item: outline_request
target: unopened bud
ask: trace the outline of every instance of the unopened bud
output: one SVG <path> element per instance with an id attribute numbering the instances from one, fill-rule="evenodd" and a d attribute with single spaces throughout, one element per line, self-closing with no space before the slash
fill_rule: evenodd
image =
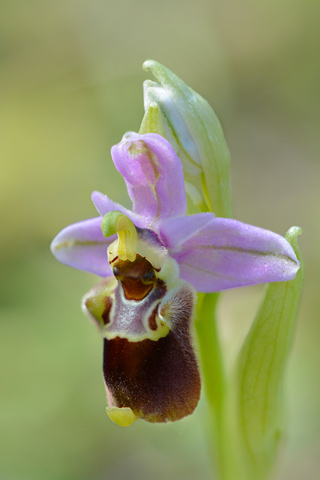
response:
<path id="1" fill-rule="evenodd" d="M 144 81 L 144 98 L 145 116 L 142 122 L 140 133 L 152 132 L 165 136 L 175 150 L 183 165 L 185 179 L 197 189 L 201 198 L 201 204 L 205 203 L 208 209 L 214 212 L 217 216 L 232 217 L 230 177 L 230 155 L 219 120 L 206 100 L 193 90 L 174 74 L 162 65 L 152 60 L 148 60 L 142 65 L 145 70 L 151 69 L 158 82 L 148 80 Z"/>

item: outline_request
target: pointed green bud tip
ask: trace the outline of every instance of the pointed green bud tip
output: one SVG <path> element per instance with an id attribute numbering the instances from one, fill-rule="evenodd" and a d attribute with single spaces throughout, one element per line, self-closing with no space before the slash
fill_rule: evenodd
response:
<path id="1" fill-rule="evenodd" d="M 188 182 L 192 183 L 207 206 L 207 210 L 213 210 L 217 216 L 232 217 L 230 177 L 230 156 L 220 123 L 213 110 L 204 99 L 171 71 L 159 63 L 153 60 L 146 60 L 143 65 L 144 70 L 150 70 L 158 81 L 145 80 L 144 85 L 144 100 L 145 116 L 141 125 L 143 133 L 150 132 L 157 133 L 164 136 L 170 143 L 179 157 L 183 165 L 185 178 Z M 158 105 L 158 111 L 155 110 L 155 105 Z"/>
<path id="2" fill-rule="evenodd" d="M 290 228 L 286 234 L 285 237 L 294 249 L 295 251 L 298 247 L 297 237 L 303 233 L 302 227 L 294 226 Z"/>
<path id="3" fill-rule="evenodd" d="M 152 133 L 156 133 L 164 137 L 165 137 L 165 134 L 161 115 L 160 106 L 155 102 L 151 102 L 147 107 L 140 128 L 139 133 L 142 134 Z"/>

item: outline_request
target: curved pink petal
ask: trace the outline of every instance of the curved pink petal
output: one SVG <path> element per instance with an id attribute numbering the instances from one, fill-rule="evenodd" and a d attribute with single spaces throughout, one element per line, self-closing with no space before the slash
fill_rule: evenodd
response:
<path id="1" fill-rule="evenodd" d="M 180 161 L 170 144 L 161 136 L 153 133 L 141 135 L 130 132 L 124 136 L 121 142 L 113 147 L 111 153 L 115 166 L 125 179 L 129 195 L 133 203 L 133 212 L 145 218 L 148 226 L 153 225 L 158 219 L 176 216 L 185 215 L 187 207 L 182 166 Z"/>
<path id="2" fill-rule="evenodd" d="M 91 196 L 91 198 L 99 214 L 103 216 L 111 211 L 116 210 L 120 211 L 129 218 L 130 218 L 137 227 L 144 228 L 148 225 L 145 218 L 132 212 L 132 211 L 127 209 L 121 205 L 113 201 L 107 196 L 97 191 L 94 191 Z"/>
<path id="3" fill-rule="evenodd" d="M 51 244 L 51 251 L 57 260 L 64 264 L 74 268 L 90 272 L 103 277 L 111 275 L 112 273 L 108 260 L 107 249 L 110 243 L 115 240 L 116 235 L 106 239 L 103 235 L 101 229 L 101 217 L 96 217 L 73 224 L 63 229 L 54 239 Z"/>
<path id="4" fill-rule="evenodd" d="M 180 264 L 180 276 L 191 284 L 197 291 L 210 292 L 250 285 L 279 281 L 286 281 L 294 278 L 299 267 L 299 263 L 291 246 L 283 237 L 270 231 L 234 220 L 222 218 L 215 218 L 209 213 L 164 220 L 158 224 L 160 240 L 169 248 L 171 256 Z"/>

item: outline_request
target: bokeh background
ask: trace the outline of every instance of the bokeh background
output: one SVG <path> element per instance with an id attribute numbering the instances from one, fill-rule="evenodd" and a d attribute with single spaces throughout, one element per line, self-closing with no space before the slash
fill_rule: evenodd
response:
<path id="1" fill-rule="evenodd" d="M 212 478 L 205 434 L 206 406 L 203 398 L 195 414 L 173 425 L 150 425 L 141 421 L 125 429 L 115 425 L 105 416 L 105 395 L 101 372 L 101 338 L 80 311 L 80 298 L 98 280 L 93 276 L 67 268 L 54 260 L 49 251 L 50 241 L 59 230 L 70 223 L 96 215 L 89 196 L 93 190 L 100 190 L 116 201 L 130 206 L 124 184 L 113 166 L 109 152 L 127 130 L 138 130 L 143 113 L 142 82 L 151 75 L 142 71 L 141 63 L 151 57 L 173 70 L 211 103 L 221 120 L 232 155 L 232 176 L 235 218 L 284 234 L 291 225 L 299 225 L 305 231 L 299 242 L 306 262 L 305 287 L 286 382 L 288 429 L 273 479 L 319 479 L 320 466 L 320 362 L 319 283 L 320 205 L 319 198 L 320 2 L 309 0 L 196 0 L 131 1 L 89 0 L 2 0 L 0 20 L 0 92 L 1 100 L 0 243 L 1 281 L 0 296 L 0 390 L 0 479 L 23 480 L 179 479 Z M 260 301 L 262 286 L 226 292 L 220 306 L 221 330 L 229 366 L 233 360 Z"/>

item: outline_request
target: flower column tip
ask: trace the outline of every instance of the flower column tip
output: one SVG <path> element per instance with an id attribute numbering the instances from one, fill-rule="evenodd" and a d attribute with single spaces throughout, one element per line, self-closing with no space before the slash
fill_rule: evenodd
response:
<path id="1" fill-rule="evenodd" d="M 103 216 L 101 224 L 102 233 L 106 238 L 117 233 L 119 238 L 108 248 L 108 254 L 114 256 L 114 248 L 110 248 L 115 246 L 116 255 L 122 260 L 128 260 L 132 262 L 136 259 L 137 232 L 134 223 L 125 215 L 119 211 L 112 211 Z"/>

